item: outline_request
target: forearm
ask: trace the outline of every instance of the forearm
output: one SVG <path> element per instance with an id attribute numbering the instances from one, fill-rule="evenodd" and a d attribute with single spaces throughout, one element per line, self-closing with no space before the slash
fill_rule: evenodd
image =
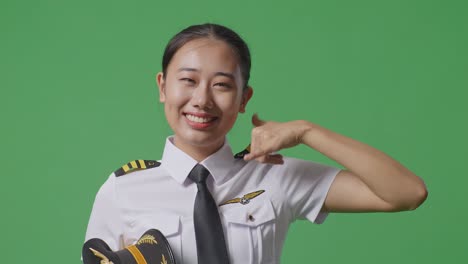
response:
<path id="1" fill-rule="evenodd" d="M 398 162 L 382 152 L 370 146 L 306 121 L 299 121 L 304 131 L 300 139 L 301 143 L 305 144 L 337 162 L 356 175 L 379 197 L 383 200 L 397 207 L 411 209 L 415 208 L 423 202 L 427 194 L 425 186 L 422 180 Z"/>

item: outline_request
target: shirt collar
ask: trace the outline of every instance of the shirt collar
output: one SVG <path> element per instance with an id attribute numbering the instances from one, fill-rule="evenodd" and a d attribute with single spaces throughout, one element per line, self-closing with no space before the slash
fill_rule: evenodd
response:
<path id="1" fill-rule="evenodd" d="M 161 162 L 163 167 L 167 169 L 170 174 L 178 183 L 183 184 L 190 172 L 197 163 L 197 161 L 174 145 L 173 142 L 173 135 L 167 138 Z M 218 185 L 226 181 L 229 173 L 234 167 L 235 159 L 227 139 L 226 138 L 223 145 L 219 150 L 212 154 L 202 161 L 200 163 L 208 169 L 213 177 L 215 184 Z"/>

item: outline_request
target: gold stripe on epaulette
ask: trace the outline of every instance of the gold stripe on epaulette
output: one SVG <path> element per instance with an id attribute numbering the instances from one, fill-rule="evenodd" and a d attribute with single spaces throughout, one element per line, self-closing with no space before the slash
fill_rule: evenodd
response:
<path id="1" fill-rule="evenodd" d="M 147 169 L 157 167 L 161 164 L 157 161 L 153 160 L 133 160 L 123 166 L 114 172 L 114 174 L 118 177 L 134 171 Z"/>

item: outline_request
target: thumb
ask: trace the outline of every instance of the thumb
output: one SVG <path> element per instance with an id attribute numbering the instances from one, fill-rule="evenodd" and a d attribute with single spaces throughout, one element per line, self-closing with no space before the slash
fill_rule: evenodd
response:
<path id="1" fill-rule="evenodd" d="M 261 126 L 266 123 L 264 122 L 266 121 L 264 121 L 259 118 L 257 113 L 255 113 L 252 117 L 252 124 L 256 127 Z"/>

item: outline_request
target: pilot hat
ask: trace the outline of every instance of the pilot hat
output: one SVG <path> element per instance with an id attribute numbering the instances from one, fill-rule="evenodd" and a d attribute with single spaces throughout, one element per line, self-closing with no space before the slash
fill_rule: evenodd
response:
<path id="1" fill-rule="evenodd" d="M 163 234 L 159 230 L 151 229 L 146 231 L 135 244 L 118 251 L 112 251 L 106 242 L 98 238 L 93 238 L 85 242 L 83 246 L 82 255 L 84 264 L 175 264 L 174 256 L 169 244 Z"/>

